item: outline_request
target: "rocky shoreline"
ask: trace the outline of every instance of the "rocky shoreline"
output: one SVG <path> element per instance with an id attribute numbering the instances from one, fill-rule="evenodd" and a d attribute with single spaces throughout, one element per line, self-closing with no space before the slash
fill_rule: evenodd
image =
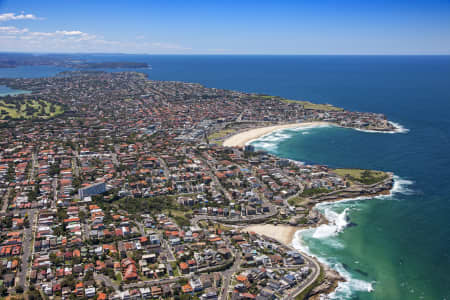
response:
<path id="1" fill-rule="evenodd" d="M 338 273 L 338 272 L 322 264 L 320 264 L 324 271 L 324 277 L 323 281 L 310 292 L 307 297 L 312 300 L 320 300 L 322 296 L 326 294 L 330 294 L 336 290 L 338 286 L 339 282 L 344 282 L 347 280 Z"/>
<path id="2" fill-rule="evenodd" d="M 310 210 L 310 218 L 316 222 L 301 226 L 277 225 L 266 224 L 252 225 L 247 226 L 244 231 L 250 232 L 254 232 L 278 241 L 288 247 L 294 249 L 291 245 L 296 232 L 299 230 L 304 230 L 317 227 L 324 224 L 328 224 L 329 220 L 315 209 L 315 206 L 320 203 L 336 202 L 341 201 L 348 201 L 365 197 L 369 198 L 390 194 L 394 183 L 394 177 L 392 173 L 388 173 L 389 177 L 381 182 L 371 185 L 359 185 L 347 190 L 336 191 L 325 195 L 319 195 L 311 198 L 308 203 L 308 207 Z M 307 295 L 305 299 L 310 299 L 319 300 L 322 295 L 329 294 L 336 290 L 340 282 L 345 282 L 346 280 L 339 272 L 320 262 L 315 258 L 307 254 L 301 253 L 308 258 L 317 262 L 321 269 L 321 275 L 310 286 L 314 286 Z"/>
<path id="3" fill-rule="evenodd" d="M 324 215 L 318 213 L 314 208 L 318 203 L 345 201 L 366 197 L 369 198 L 385 195 L 389 195 L 391 193 L 394 183 L 394 177 L 393 173 L 388 173 L 389 177 L 383 181 L 366 187 L 365 189 L 363 185 L 354 190 L 348 191 L 343 194 L 335 192 L 325 195 L 320 195 L 313 198 L 311 203 L 310 210 L 313 213 L 317 212 L 319 219 L 316 223 L 300 228 L 303 229 L 308 229 L 317 227 L 323 224 L 328 224 L 329 222 Z M 344 282 L 347 280 L 338 272 L 330 268 L 330 267 L 319 262 L 319 264 L 323 270 L 324 274 L 323 280 L 315 287 L 311 290 L 306 299 L 320 300 L 322 295 L 330 294 L 336 290 L 340 282 Z"/>
<path id="4" fill-rule="evenodd" d="M 382 195 L 389 195 L 394 184 L 394 174 L 389 172 L 387 178 L 380 182 L 376 183 L 372 185 L 356 185 L 343 190 L 339 190 L 323 195 L 319 195 L 310 198 L 309 203 L 314 205 L 319 203 L 326 202 L 336 202 L 340 201 L 349 200 L 361 197 L 374 197 Z"/>

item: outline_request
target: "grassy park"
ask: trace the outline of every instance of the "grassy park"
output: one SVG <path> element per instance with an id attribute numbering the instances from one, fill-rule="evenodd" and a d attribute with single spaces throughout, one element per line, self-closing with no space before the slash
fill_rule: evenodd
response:
<path id="1" fill-rule="evenodd" d="M 368 170 L 358 169 L 335 169 L 334 172 L 340 176 L 348 179 L 353 182 L 360 183 L 368 185 L 373 184 L 380 182 L 384 180 L 388 177 L 388 173 L 381 171 Z"/>
<path id="2" fill-rule="evenodd" d="M 57 104 L 52 103 L 48 101 L 31 99 L 16 99 L 13 101 L 7 101 L 4 99 L 0 99 L 0 119 L 47 119 L 58 115 L 63 113 L 64 111 L 62 106 Z"/>
<path id="3" fill-rule="evenodd" d="M 228 135 L 229 135 L 235 132 L 237 130 L 233 129 L 223 129 L 208 136 L 208 139 L 212 142 L 219 144 L 222 144 L 222 139 Z"/>
<path id="4" fill-rule="evenodd" d="M 320 110 L 325 111 L 341 111 L 344 109 L 328 104 L 318 104 L 307 101 L 293 100 L 283 99 L 282 102 L 289 103 L 295 103 L 303 105 L 304 109 Z"/>

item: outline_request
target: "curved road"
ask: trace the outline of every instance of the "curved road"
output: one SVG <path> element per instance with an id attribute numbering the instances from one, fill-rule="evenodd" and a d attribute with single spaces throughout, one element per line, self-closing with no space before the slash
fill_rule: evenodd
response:
<path id="1" fill-rule="evenodd" d="M 303 281 L 298 285 L 295 288 L 291 293 L 282 299 L 295 299 L 297 295 L 301 293 L 302 292 L 316 281 L 320 274 L 320 265 L 315 259 L 305 255 L 305 254 L 301 253 L 307 263 L 306 265 L 310 268 L 311 268 L 312 272 L 308 275 L 307 279 Z"/>

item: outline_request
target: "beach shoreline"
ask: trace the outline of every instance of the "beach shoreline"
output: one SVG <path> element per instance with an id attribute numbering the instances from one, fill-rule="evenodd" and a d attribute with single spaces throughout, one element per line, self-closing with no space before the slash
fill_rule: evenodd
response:
<path id="1" fill-rule="evenodd" d="M 296 232 L 302 229 L 302 227 L 286 225 L 259 224 L 255 224 L 245 227 L 244 231 L 250 233 L 252 232 L 269 237 L 287 246 L 291 245 L 294 238 Z"/>
<path id="2" fill-rule="evenodd" d="M 324 214 L 320 213 L 318 223 L 301 226 L 262 224 L 256 224 L 245 227 L 243 231 L 250 233 L 255 233 L 275 240 L 289 248 L 297 251 L 311 260 L 317 262 L 324 274 L 322 282 L 311 290 L 309 294 L 315 299 L 319 299 L 323 295 L 328 295 L 336 291 L 341 283 L 351 279 L 346 277 L 337 270 L 333 269 L 329 264 L 322 260 L 317 256 L 304 249 L 304 244 L 299 249 L 297 242 L 303 244 L 301 237 L 304 231 L 332 222 Z M 225 139 L 223 145 L 229 147 L 244 147 L 250 143 L 274 132 L 287 129 L 323 127 L 324 126 L 332 126 L 352 129 L 364 132 L 373 133 L 405 133 L 409 131 L 399 124 L 394 123 L 395 130 L 366 130 L 358 128 L 341 126 L 335 123 L 334 122 L 311 122 L 284 124 L 248 129 L 237 133 Z M 315 211 L 317 204 L 344 202 L 349 201 L 355 201 L 392 195 L 394 190 L 394 174 L 389 172 L 389 178 L 376 185 L 382 185 L 381 190 L 357 196 L 349 194 L 334 198 L 318 200 L 310 208 Z"/>
<path id="3" fill-rule="evenodd" d="M 244 232 L 255 233 L 275 240 L 289 248 L 299 252 L 311 261 L 315 261 L 325 273 L 322 281 L 310 291 L 310 295 L 314 297 L 313 299 L 320 299 L 321 295 L 328 295 L 336 291 L 340 283 L 352 280 L 347 276 L 334 268 L 320 257 L 309 252 L 305 246 L 301 237 L 305 230 L 309 230 L 313 228 L 317 228 L 322 225 L 326 225 L 333 221 L 328 219 L 323 213 L 319 213 L 319 220 L 314 224 L 310 224 L 301 226 L 264 224 L 256 224 L 248 226 L 243 229 Z M 316 210 L 318 204 L 325 204 L 341 202 L 366 200 L 373 198 L 391 196 L 395 191 L 395 185 L 393 184 L 387 189 L 387 182 L 394 182 L 394 175 L 390 172 L 389 178 L 381 183 L 382 189 L 376 193 L 358 196 L 345 196 L 332 199 L 326 199 L 320 200 L 311 206 L 311 210 Z M 369 292 L 373 289 L 371 285 L 368 290 Z"/>
<path id="4" fill-rule="evenodd" d="M 229 137 L 223 142 L 223 146 L 230 147 L 243 147 L 252 141 L 279 130 L 307 127 L 331 126 L 335 126 L 335 124 L 321 121 L 313 122 L 295 123 L 284 124 L 262 127 L 254 128 L 243 131 L 233 135 Z"/>
<path id="5" fill-rule="evenodd" d="M 313 127 L 332 126 L 352 129 L 363 132 L 370 133 L 385 133 L 389 134 L 402 133 L 406 133 L 410 131 L 398 123 L 390 122 L 395 128 L 395 130 L 370 130 L 352 127 L 345 127 L 338 124 L 332 122 L 318 121 L 311 121 L 313 122 L 292 123 L 276 125 L 247 129 L 241 132 L 232 135 L 225 139 L 222 146 L 229 147 L 244 147 L 248 144 L 266 135 L 268 135 L 274 132 L 283 130 L 288 129 L 294 129 L 308 127 Z"/>
<path id="6" fill-rule="evenodd" d="M 344 283 L 352 279 L 332 267 L 324 258 L 310 252 L 307 246 L 303 241 L 302 236 L 306 230 L 316 229 L 322 225 L 330 224 L 331 221 L 322 213 L 320 213 L 320 219 L 317 223 L 304 226 L 302 226 L 295 232 L 290 241 L 289 246 L 302 254 L 314 259 L 326 270 L 327 270 L 325 278 L 329 284 L 325 287 L 316 287 L 312 292 L 312 299 L 322 299 L 320 295 L 329 295 L 336 291 L 341 283 Z M 396 177 L 392 174 L 390 174 L 390 180 L 394 180 L 394 185 L 388 190 L 381 191 L 371 195 L 367 195 L 356 197 L 345 197 L 321 201 L 313 205 L 311 209 L 317 210 L 317 205 L 324 204 L 340 203 L 352 201 L 361 201 L 383 197 L 392 196 L 396 191 L 395 181 Z M 371 285 L 367 292 L 373 291 L 373 287 Z M 343 227 L 346 228 L 348 224 Z"/>
<path id="7" fill-rule="evenodd" d="M 310 299 L 320 299 L 321 295 L 329 294 L 335 291 L 339 283 L 345 281 L 345 278 L 341 276 L 338 272 L 334 270 L 327 265 L 319 261 L 316 257 L 298 249 L 292 244 L 296 236 L 297 233 L 306 228 L 301 226 L 284 225 L 262 224 L 256 224 L 245 227 L 242 231 L 249 233 L 254 233 L 277 241 L 283 245 L 288 249 L 301 253 L 307 262 L 307 264 L 315 264 L 318 269 L 318 273 L 313 279 L 312 283 L 305 288 L 313 287 L 308 293 L 313 297 Z M 316 282 L 322 272 L 323 272 L 323 277 L 320 282 Z M 297 292 L 294 296 L 298 295 L 302 290 Z"/>

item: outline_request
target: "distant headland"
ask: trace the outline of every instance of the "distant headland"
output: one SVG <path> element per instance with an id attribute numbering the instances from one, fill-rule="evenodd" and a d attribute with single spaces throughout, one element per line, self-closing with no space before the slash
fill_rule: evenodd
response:
<path id="1" fill-rule="evenodd" d="M 6 53 L 0 53 L 0 68 L 14 68 L 22 66 L 53 66 L 76 69 L 109 69 L 126 68 L 130 69 L 149 68 L 149 64 L 142 62 L 123 61 L 121 62 L 114 61 L 96 62 L 91 62 L 83 58 L 79 58 L 78 56 L 65 54 L 66 55 L 58 54 L 34 55 L 28 54 Z"/>

